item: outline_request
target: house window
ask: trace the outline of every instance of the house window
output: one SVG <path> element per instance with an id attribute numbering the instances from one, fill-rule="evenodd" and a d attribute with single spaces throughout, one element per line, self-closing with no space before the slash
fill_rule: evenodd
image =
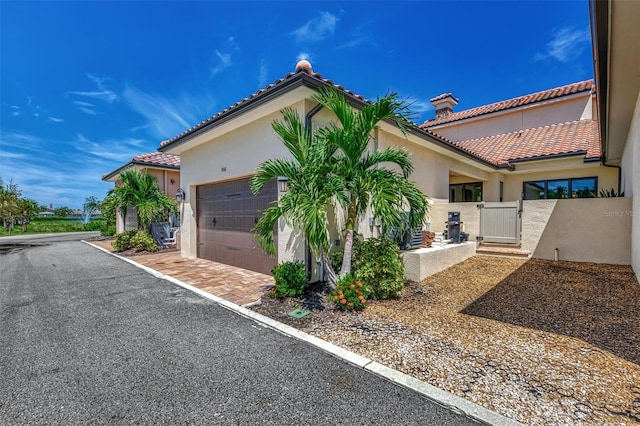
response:
<path id="1" fill-rule="evenodd" d="M 477 202 L 482 201 L 482 182 L 472 182 L 474 183 L 453 184 L 449 184 L 450 192 L 449 202 Z"/>
<path id="2" fill-rule="evenodd" d="M 523 183 L 523 194 L 525 200 L 548 199 L 588 198 L 596 197 L 597 191 L 597 177 L 589 177 L 585 178 L 579 178 L 551 180 L 529 181 Z"/>

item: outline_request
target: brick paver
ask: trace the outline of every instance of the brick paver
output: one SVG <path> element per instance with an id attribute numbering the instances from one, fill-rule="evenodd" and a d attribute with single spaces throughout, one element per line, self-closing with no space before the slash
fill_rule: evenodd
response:
<path id="1" fill-rule="evenodd" d="M 179 250 L 174 250 L 153 254 L 141 255 L 130 257 L 131 260 L 158 271 L 198 288 L 242 306 L 254 303 L 260 299 L 262 295 L 274 285 L 273 277 L 260 273 L 204 259 L 191 259 L 182 257 Z M 90 243 L 113 252 L 112 244 L 107 241 Z"/>

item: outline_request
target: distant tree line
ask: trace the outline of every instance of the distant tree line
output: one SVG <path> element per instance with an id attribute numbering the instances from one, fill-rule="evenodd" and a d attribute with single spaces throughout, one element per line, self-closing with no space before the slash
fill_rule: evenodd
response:
<path id="1" fill-rule="evenodd" d="M 31 199 L 22 196 L 22 193 L 18 186 L 11 180 L 5 185 L 1 177 L 0 180 L 0 218 L 5 232 L 11 232 L 16 225 L 22 225 L 23 232 L 27 232 L 27 227 L 32 216 L 37 215 L 39 210 L 39 206 L 37 202 Z"/>

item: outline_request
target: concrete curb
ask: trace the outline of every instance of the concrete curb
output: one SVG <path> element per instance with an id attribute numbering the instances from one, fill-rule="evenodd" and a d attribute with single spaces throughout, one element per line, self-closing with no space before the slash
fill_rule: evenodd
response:
<path id="1" fill-rule="evenodd" d="M 282 323 L 183 282 L 175 278 L 138 263 L 128 258 L 123 257 L 83 240 L 82 242 L 135 266 L 158 278 L 168 281 L 214 302 L 231 311 L 253 320 L 260 325 L 310 344 L 338 358 L 381 377 L 395 384 L 409 389 L 446 408 L 488 425 L 499 426 L 523 426 L 523 424 L 494 412 L 486 408 L 460 397 L 369 359 Z"/>

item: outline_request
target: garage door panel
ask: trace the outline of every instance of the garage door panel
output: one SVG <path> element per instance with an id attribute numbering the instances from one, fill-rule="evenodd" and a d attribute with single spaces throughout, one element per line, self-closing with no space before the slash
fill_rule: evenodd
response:
<path id="1" fill-rule="evenodd" d="M 263 191 L 258 197 L 254 197 L 250 189 L 248 178 L 239 180 L 199 186 L 197 189 L 198 257 L 233 265 L 269 274 L 277 259 L 268 256 L 260 247 L 252 231 L 256 221 L 262 215 L 258 210 L 265 210 L 272 201 L 277 199 L 277 182 L 273 182 L 265 187 Z"/>

